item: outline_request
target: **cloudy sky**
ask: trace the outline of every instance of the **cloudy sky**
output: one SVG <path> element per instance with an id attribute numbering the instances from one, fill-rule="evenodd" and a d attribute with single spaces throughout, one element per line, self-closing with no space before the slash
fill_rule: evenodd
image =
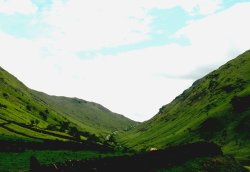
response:
<path id="1" fill-rule="evenodd" d="M 250 48 L 250 0 L 134 0 L 0 0 L 0 65 L 14 75 L 29 87 L 49 94 L 81 98 L 90 101 L 98 102 L 115 112 L 123 114 L 132 119 L 140 121 L 147 120 L 157 113 L 160 107 L 168 103 L 190 86 L 192 82 L 218 67 L 239 54 Z"/>

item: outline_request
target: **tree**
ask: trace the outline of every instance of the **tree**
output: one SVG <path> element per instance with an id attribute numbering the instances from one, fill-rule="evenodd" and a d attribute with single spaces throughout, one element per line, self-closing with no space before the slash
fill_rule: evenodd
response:
<path id="1" fill-rule="evenodd" d="M 7 93 L 3 93 L 3 95 L 6 99 L 10 97 L 9 96 Z"/>
<path id="2" fill-rule="evenodd" d="M 30 111 L 32 110 L 32 106 L 29 104 L 27 104 L 26 107 L 27 110 Z"/>
<path id="3" fill-rule="evenodd" d="M 37 119 L 35 121 L 36 126 L 37 125 L 38 125 L 40 121 Z"/>
<path id="4" fill-rule="evenodd" d="M 94 134 L 90 134 L 87 140 L 93 142 L 100 142 L 100 139 Z"/>
<path id="5" fill-rule="evenodd" d="M 45 113 L 41 111 L 40 110 L 39 114 L 42 118 L 42 119 L 46 121 L 48 117 L 49 116 Z"/>
<path id="6" fill-rule="evenodd" d="M 30 123 L 32 127 L 35 123 L 35 120 L 33 119 L 32 120 L 31 118 Z"/>
<path id="7" fill-rule="evenodd" d="M 7 106 L 5 105 L 0 103 L 0 108 L 5 108 L 6 110 Z"/>
<path id="8" fill-rule="evenodd" d="M 62 121 L 61 123 L 60 121 L 61 126 L 60 124 L 60 131 L 64 132 L 64 131 L 69 129 L 69 122 Z"/>
<path id="9" fill-rule="evenodd" d="M 46 128 L 46 129 L 51 130 L 56 130 L 56 126 L 52 124 L 49 124 Z"/>
<path id="10" fill-rule="evenodd" d="M 75 127 L 70 127 L 69 130 L 69 134 L 78 139 L 80 139 L 80 134 L 77 128 Z"/>

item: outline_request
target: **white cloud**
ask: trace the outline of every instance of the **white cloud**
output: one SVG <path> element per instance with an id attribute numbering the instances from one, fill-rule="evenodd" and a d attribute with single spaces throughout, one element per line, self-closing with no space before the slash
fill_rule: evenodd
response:
<path id="1" fill-rule="evenodd" d="M 239 53 L 250 48 L 250 36 L 248 32 L 250 28 L 250 24 L 247 22 L 250 15 L 250 3 L 241 3 L 243 4 L 236 5 L 229 9 L 220 13 L 214 14 L 203 19 L 196 21 L 191 22 L 188 26 L 179 31 L 176 35 L 177 37 L 180 36 L 186 37 L 190 42 L 190 51 L 200 53 L 202 59 L 207 59 L 210 61 L 204 61 L 204 64 L 209 62 L 211 63 L 220 62 L 224 62 Z M 198 56 L 199 54 L 195 55 Z"/>
<path id="2" fill-rule="evenodd" d="M 3 13 L 9 15 L 16 13 L 25 14 L 33 14 L 35 13 L 37 9 L 35 5 L 34 4 L 33 5 L 31 0 L 0 0 L 0 13 Z"/>
<path id="3" fill-rule="evenodd" d="M 170 0 L 158 0 L 150 1 L 142 0 L 141 3 L 142 3 L 144 8 L 147 9 L 157 8 L 162 9 L 167 9 L 179 6 L 180 7 L 190 14 L 194 15 L 196 14 L 200 14 L 205 15 L 213 13 L 220 9 L 220 8 L 222 4 L 223 0 L 191 0 L 193 1 L 187 0 L 174 0 L 176 1 Z"/>
<path id="4" fill-rule="evenodd" d="M 44 22 L 50 25 L 53 30 L 52 38 L 55 40 L 54 44 L 57 49 L 70 52 L 89 50 L 94 50 L 104 48 L 131 44 L 141 42 L 150 39 L 149 34 L 152 30 L 151 24 L 153 19 L 149 12 L 153 9 L 167 9 L 179 6 L 191 14 L 195 13 L 208 14 L 215 12 L 220 7 L 221 0 L 197 0 L 193 1 L 185 0 L 174 1 L 170 0 L 157 0 L 153 1 L 143 0 L 136 1 L 132 0 L 121 1 L 117 0 L 107 0 L 103 1 L 95 0 L 90 1 L 82 0 L 70 0 L 65 2 L 60 0 L 54 0 L 51 9 L 44 14 Z"/>
<path id="5" fill-rule="evenodd" d="M 184 46 L 173 44 L 158 47 L 154 47 L 122 53 L 111 56 L 105 56 L 99 55 L 95 58 L 82 60 L 74 52 L 85 47 L 90 48 L 109 46 L 126 43 L 121 37 L 128 37 L 127 43 L 131 43 L 146 38 L 144 30 L 148 31 L 148 23 L 151 19 L 146 17 L 146 20 L 139 24 L 133 24 L 133 19 L 127 19 L 128 14 L 126 6 L 115 2 L 114 6 L 119 7 L 107 12 L 106 5 L 101 3 L 96 7 L 96 2 L 92 4 L 97 9 L 92 11 L 91 6 L 83 7 L 79 3 L 84 1 L 76 1 L 66 7 L 61 3 L 53 5 L 53 10 L 47 14 L 47 19 L 57 32 L 58 30 L 65 33 L 59 33 L 50 38 L 38 38 L 33 40 L 19 39 L 0 32 L 0 56 L 1 66 L 8 70 L 20 79 L 31 88 L 43 91 L 50 94 L 80 97 L 80 98 L 100 103 L 112 110 L 123 114 L 133 119 L 140 120 L 144 120 L 153 116 L 161 106 L 169 102 L 191 84 L 194 80 L 222 64 L 237 54 L 249 49 L 250 42 L 248 18 L 250 15 L 250 4 L 246 3 L 235 6 L 225 11 L 212 15 L 200 20 L 191 22 L 188 26 L 179 31 L 175 36 L 180 36 L 185 37 L 190 41 L 190 45 Z M 131 8 L 131 14 L 138 19 L 143 18 L 146 14 L 144 9 L 139 10 Z M 140 36 L 136 37 L 130 35 L 133 29 L 141 30 Z M 94 33 L 98 34 L 96 38 L 91 36 Z M 146 8 L 152 7 L 152 4 L 147 4 Z M 120 18 L 117 20 L 113 15 L 115 14 Z M 123 28 L 124 23 L 130 28 Z M 91 14 L 97 14 L 92 18 Z M 197 71 L 201 72 L 197 76 Z"/>
<path id="6" fill-rule="evenodd" d="M 51 10 L 47 12 L 45 20 L 55 30 L 53 35 L 59 48 L 63 47 L 64 50 L 73 51 L 87 50 L 96 49 L 134 43 L 148 39 L 147 33 L 149 32 L 150 17 L 146 15 L 146 11 L 140 8 L 136 4 L 132 4 L 131 1 L 118 1 L 112 0 L 102 1 L 94 0 L 90 1 L 82 0 L 77 0 L 73 1 L 67 1 L 66 3 L 59 1 L 53 1 Z"/>
<path id="7" fill-rule="evenodd" d="M 220 9 L 221 3 L 222 5 L 222 0 L 191 0 L 193 1 L 187 0 L 180 0 L 176 3 L 179 3 L 181 7 L 191 14 L 200 14 L 204 15 L 211 14 L 215 12 L 219 9 Z"/>
<path id="8" fill-rule="evenodd" d="M 41 66 L 43 59 L 41 55 L 40 47 L 36 42 L 25 39 L 18 39 L 10 35 L 3 33 L 0 32 L 0 50 L 1 48 L 0 56 L 1 66 L 16 76 L 29 85 L 31 83 L 36 84 L 37 82 L 35 78 L 38 73 L 42 73 L 44 69 Z"/>
<path id="9" fill-rule="evenodd" d="M 172 99 L 192 82 L 189 80 L 163 78 L 160 74 L 166 70 L 173 73 L 178 70 L 178 61 L 171 61 L 171 56 L 163 57 L 170 53 L 179 52 L 181 47 L 175 45 L 163 47 L 159 47 L 138 51 L 130 52 L 114 56 L 101 56 L 94 59 L 82 60 L 76 56 L 71 54 L 65 54 L 65 52 L 53 54 L 52 56 L 43 57 L 40 48 L 40 41 L 31 41 L 23 39 L 17 39 L 11 36 L 0 33 L 1 66 L 16 76 L 31 88 L 49 93 L 50 94 L 61 95 L 80 98 L 100 103 L 114 111 L 124 114 L 131 118 L 138 120 L 148 119 L 159 110 L 161 106 Z M 15 46 L 15 51 L 12 50 Z"/>

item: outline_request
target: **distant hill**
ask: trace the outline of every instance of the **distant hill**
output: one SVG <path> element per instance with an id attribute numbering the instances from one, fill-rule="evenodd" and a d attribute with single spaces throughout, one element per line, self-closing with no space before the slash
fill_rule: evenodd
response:
<path id="1" fill-rule="evenodd" d="M 232 60 L 204 77 L 194 82 L 192 86 L 177 97 L 170 103 L 162 107 L 154 117 L 128 132 L 121 134 L 117 137 L 117 140 L 124 145 L 137 150 L 153 148 L 165 148 L 170 146 L 203 140 L 210 141 L 222 146 L 223 150 L 226 154 L 231 154 L 242 160 L 250 160 L 250 75 L 250 51 L 247 51 L 233 60 Z"/>
<path id="2" fill-rule="evenodd" d="M 101 105 L 93 102 L 90 102 L 76 98 L 60 97 L 54 96 L 50 96 L 44 93 L 35 91 L 32 91 L 34 95 L 38 96 L 43 101 L 49 104 L 49 106 L 53 107 L 56 111 L 66 115 L 66 117 L 70 119 L 76 123 L 84 128 L 84 127 L 97 129 L 101 131 L 109 131 L 123 130 L 133 126 L 137 123 L 127 118 L 122 115 L 114 113 L 109 110 Z"/>
<path id="3" fill-rule="evenodd" d="M 117 130 L 122 130 L 127 129 L 137 124 L 137 123 L 121 115 L 112 112 L 101 105 L 75 98 L 71 98 L 51 96 L 43 93 L 32 90 L 27 87 L 16 78 L 0 67 L 0 140 L 24 140 L 28 141 L 51 140 L 69 140 L 73 141 L 77 139 L 85 140 L 93 136 L 93 134 L 104 140 L 105 136 Z"/>

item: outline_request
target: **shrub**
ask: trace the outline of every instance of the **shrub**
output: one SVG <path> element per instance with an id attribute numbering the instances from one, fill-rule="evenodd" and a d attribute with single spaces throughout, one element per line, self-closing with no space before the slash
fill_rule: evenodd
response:
<path id="1" fill-rule="evenodd" d="M 236 90 L 238 87 L 234 85 L 226 85 L 221 88 L 224 92 L 229 93 L 230 93 Z"/>
<path id="2" fill-rule="evenodd" d="M 246 116 L 241 120 L 240 121 L 236 129 L 238 133 L 242 134 L 246 136 L 250 139 L 250 132 L 249 134 L 250 128 L 250 116 L 248 116 L 250 115 Z"/>
<path id="3" fill-rule="evenodd" d="M 214 80 L 210 80 L 209 84 L 208 89 L 211 90 L 217 87 L 218 86 L 218 82 Z"/>
<path id="4" fill-rule="evenodd" d="M 27 110 L 30 111 L 32 110 L 32 106 L 29 104 L 27 104 L 26 107 Z"/>
<path id="5" fill-rule="evenodd" d="M 199 133 L 201 137 L 207 140 L 211 139 L 214 135 L 215 133 L 220 131 L 222 130 L 224 125 L 223 124 L 222 120 L 219 119 L 214 117 L 209 117 L 211 118 L 207 118 L 200 126 L 198 130 Z"/>
<path id="6" fill-rule="evenodd" d="M 77 128 L 75 127 L 70 127 L 69 130 L 69 134 L 76 138 L 80 138 L 80 134 Z"/>
<path id="7" fill-rule="evenodd" d="M 88 138 L 87 140 L 93 142 L 100 142 L 100 140 L 95 134 L 91 134 Z"/>
<path id="8" fill-rule="evenodd" d="M 37 119 L 35 121 L 36 126 L 37 125 L 38 125 L 40 121 Z"/>
<path id="9" fill-rule="evenodd" d="M 51 124 L 49 124 L 46 128 L 46 129 L 51 130 L 56 130 L 57 129 L 55 125 Z"/>
<path id="10" fill-rule="evenodd" d="M 231 103 L 234 110 L 234 111 L 239 112 L 241 112 L 249 108 L 250 108 L 250 95 L 246 95 L 248 96 L 240 97 L 236 96 L 232 98 Z"/>
<path id="11" fill-rule="evenodd" d="M 164 113 L 164 108 L 165 110 L 166 106 L 162 106 L 159 110 L 158 114 L 159 113 Z"/>
<path id="12" fill-rule="evenodd" d="M 6 110 L 7 106 L 5 105 L 0 103 L 0 108 L 5 108 Z"/>
<path id="13" fill-rule="evenodd" d="M 30 123 L 32 127 L 35 123 L 35 120 L 31 119 L 33 120 L 30 120 Z"/>
<path id="14" fill-rule="evenodd" d="M 3 93 L 3 97 L 7 98 L 5 99 L 9 98 L 9 95 L 7 93 Z"/>
<path id="15" fill-rule="evenodd" d="M 60 131 L 64 132 L 65 130 L 69 130 L 69 122 L 62 121 L 61 123 L 60 121 Z"/>
<path id="16" fill-rule="evenodd" d="M 49 116 L 45 113 L 41 111 L 40 110 L 39 114 L 42 118 L 42 119 L 46 121 L 48 117 Z"/>

